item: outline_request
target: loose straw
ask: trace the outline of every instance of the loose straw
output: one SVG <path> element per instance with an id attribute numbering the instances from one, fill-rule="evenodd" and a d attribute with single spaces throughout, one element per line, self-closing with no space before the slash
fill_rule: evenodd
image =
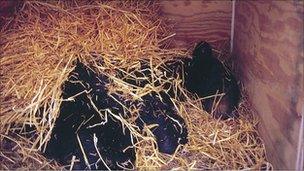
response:
<path id="1" fill-rule="evenodd" d="M 47 159 L 41 155 L 49 139 L 60 110 L 62 99 L 62 86 L 75 66 L 74 60 L 78 59 L 97 74 L 102 73 L 109 77 L 110 82 L 107 86 L 109 93 L 115 93 L 125 99 L 141 101 L 141 97 L 153 91 L 158 92 L 162 91 L 165 83 L 172 82 L 174 89 L 179 90 L 185 95 L 186 101 L 172 99 L 177 114 L 184 118 L 189 133 L 187 145 L 179 146 L 174 155 L 166 155 L 158 152 L 154 137 L 151 131 L 154 125 L 147 125 L 141 133 L 134 122 L 139 113 L 139 108 L 135 106 L 123 106 L 124 112 L 129 112 L 133 116 L 127 119 L 123 118 L 123 114 L 114 115 L 109 108 L 105 112 L 131 131 L 131 136 L 138 140 L 132 144 L 136 151 L 136 161 L 134 165 L 138 170 L 153 169 L 171 169 L 175 170 L 186 169 L 258 169 L 265 165 L 270 165 L 265 158 L 265 148 L 256 130 L 258 121 L 246 101 L 245 95 L 239 108 L 240 119 L 223 121 L 214 119 L 201 108 L 200 100 L 188 94 L 181 86 L 181 76 L 175 79 L 166 77 L 161 71 L 162 64 L 176 57 L 186 57 L 188 53 L 186 49 L 160 48 L 161 47 L 168 47 L 176 33 L 172 32 L 172 26 L 165 25 L 166 19 L 159 17 L 159 6 L 156 2 L 122 1 L 97 2 L 85 1 L 25 1 L 24 4 L 10 21 L 0 32 L 0 102 L 1 106 L 0 121 L 0 169 L 15 169 L 19 168 L 36 169 L 59 169 L 63 167 L 54 161 Z M 139 87 L 128 84 L 118 76 L 117 71 L 124 71 L 127 77 L 134 78 L 134 71 L 140 71 L 141 65 L 139 61 L 148 61 L 149 70 L 152 74 L 152 79 L 142 78 L 151 81 L 144 87 Z M 78 160 L 74 156 L 71 165 Z M 74 100 L 73 96 L 63 100 Z M 159 85 L 154 83 L 159 81 Z"/>

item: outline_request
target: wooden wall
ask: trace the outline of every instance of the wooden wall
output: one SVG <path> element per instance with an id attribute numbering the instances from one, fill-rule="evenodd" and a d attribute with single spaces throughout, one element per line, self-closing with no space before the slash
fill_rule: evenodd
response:
<path id="1" fill-rule="evenodd" d="M 175 40 L 175 46 L 187 47 L 192 46 L 199 41 L 206 40 L 216 47 L 221 48 L 222 46 L 229 45 L 230 36 L 231 18 L 231 1 L 214 1 L 182 0 L 177 1 L 161 1 L 162 13 L 160 14 L 170 19 L 168 24 L 175 24 L 174 31 L 176 33 Z"/>
<path id="2" fill-rule="evenodd" d="M 275 169 L 294 169 L 296 160 L 298 139 L 299 135 L 299 126 L 304 98 L 303 64 L 304 66 L 303 45 L 304 36 L 303 31 L 303 1 L 236 1 L 234 49 L 240 68 L 242 75 L 242 79 L 249 93 L 250 100 L 256 110 L 260 116 L 261 122 L 259 125 L 259 130 L 265 143 L 267 152 L 267 157 L 274 166 Z"/>

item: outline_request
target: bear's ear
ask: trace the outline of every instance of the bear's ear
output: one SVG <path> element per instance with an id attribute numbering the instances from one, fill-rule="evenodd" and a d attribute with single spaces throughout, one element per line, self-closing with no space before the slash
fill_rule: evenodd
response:
<path id="1" fill-rule="evenodd" d="M 194 49 L 193 54 L 192 53 L 193 58 L 212 58 L 212 48 L 209 43 L 208 43 L 204 41 L 203 41 L 199 43 L 198 43 Z"/>

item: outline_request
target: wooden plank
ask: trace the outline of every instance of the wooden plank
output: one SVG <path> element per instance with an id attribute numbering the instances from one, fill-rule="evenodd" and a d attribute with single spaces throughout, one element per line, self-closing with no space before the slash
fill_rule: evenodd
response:
<path id="1" fill-rule="evenodd" d="M 237 1 L 236 4 L 234 48 L 240 68 L 242 74 L 241 77 L 249 93 L 249 99 L 260 116 L 261 120 L 259 127 L 259 131 L 265 143 L 267 152 L 267 157 L 276 169 L 295 169 L 295 165 L 299 132 L 299 127 L 301 116 L 301 110 L 304 98 L 303 77 L 303 34 L 303 1 Z"/>
<path id="2" fill-rule="evenodd" d="M 174 30 L 176 34 L 175 39 L 175 46 L 186 47 L 193 46 L 193 44 L 197 42 L 202 40 L 206 40 L 216 47 L 219 48 L 229 41 L 230 37 L 231 13 L 231 1 L 201 1 L 191 0 L 189 1 L 161 1 L 161 15 L 169 18 L 168 24 L 174 24 Z"/>

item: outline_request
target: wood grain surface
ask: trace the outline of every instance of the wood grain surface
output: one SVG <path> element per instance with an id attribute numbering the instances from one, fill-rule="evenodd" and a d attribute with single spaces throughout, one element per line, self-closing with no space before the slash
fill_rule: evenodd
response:
<path id="1" fill-rule="evenodd" d="M 275 169 L 294 169 L 296 160 L 297 148 L 299 133 L 299 127 L 304 98 L 303 65 L 304 60 L 303 53 L 303 1 L 237 1 L 236 4 L 234 48 L 242 79 L 249 93 L 249 99 L 260 116 L 261 122 L 259 126 L 259 130 L 265 143 L 267 152 L 267 157 L 274 166 Z"/>
<path id="2" fill-rule="evenodd" d="M 211 43 L 214 47 L 219 48 L 226 45 L 230 38 L 231 16 L 231 1 L 204 1 L 192 0 L 188 1 L 184 0 L 178 1 L 161 1 L 161 7 L 162 15 L 170 19 L 169 20 L 168 24 L 174 24 L 174 31 L 176 35 L 174 39 L 175 46 L 186 47 L 190 46 L 197 42 L 202 40 L 206 40 Z"/>

